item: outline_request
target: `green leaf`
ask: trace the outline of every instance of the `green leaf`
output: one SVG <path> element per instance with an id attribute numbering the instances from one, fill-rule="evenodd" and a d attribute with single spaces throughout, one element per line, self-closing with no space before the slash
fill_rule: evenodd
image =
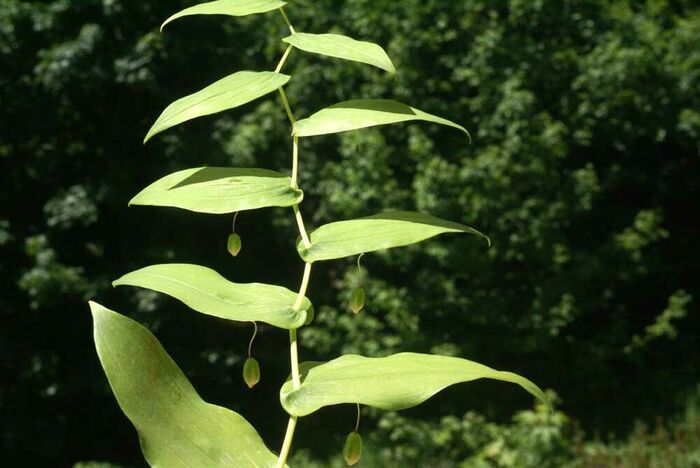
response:
<path id="1" fill-rule="evenodd" d="M 130 319 L 91 301 L 90 305 L 94 322 L 94 338 L 97 352 L 119 406 L 137 430 L 144 457 L 151 466 L 179 468 L 200 467 L 273 467 L 277 458 L 266 446 L 254 428 L 240 415 L 230 410 L 203 401 L 186 377 L 152 334 L 145 327 Z"/>
<path id="2" fill-rule="evenodd" d="M 168 106 L 159 117 L 150 130 L 145 138 L 144 143 L 157 134 L 167 129 L 184 122 L 200 117 L 213 114 L 234 108 L 250 102 L 276 90 L 286 84 L 291 77 L 283 74 L 272 72 L 261 72 L 241 71 L 228 76 L 193 94 L 180 99 Z"/>
<path id="3" fill-rule="evenodd" d="M 169 175 L 155 182 L 143 190 L 130 201 L 129 205 L 143 205 L 179 208 L 201 213 L 220 214 L 270 207 L 287 207 L 300 203 L 303 198 L 303 191 L 291 187 L 291 178 L 280 173 L 262 169 L 251 169 L 204 167 L 180 171 Z"/>
<path id="4" fill-rule="evenodd" d="M 393 74 L 396 70 L 391 60 L 383 48 L 376 44 L 369 42 L 359 41 L 343 35 L 333 34 L 321 34 L 295 33 L 283 39 L 283 41 L 299 49 L 304 51 L 318 54 L 372 65 Z"/>
<path id="5" fill-rule="evenodd" d="M 348 403 L 357 403 L 387 410 L 400 410 L 418 405 L 442 390 L 454 384 L 486 378 L 499 380 L 517 384 L 537 398 L 547 403 L 546 397 L 536 385 L 524 377 L 508 372 L 497 371 L 481 364 L 463 359 L 452 357 L 411 353 L 400 353 L 389 357 L 371 358 L 355 355 L 346 355 L 327 363 L 307 362 L 301 364 L 302 386 L 294 391 L 291 379 L 285 383 L 280 392 L 281 404 L 290 415 L 305 416 L 325 406 Z"/>
<path id="6" fill-rule="evenodd" d="M 127 285 L 146 288 L 169 295 L 181 301 L 194 310 L 204 314 L 235 321 L 256 321 L 263 322 L 285 329 L 295 329 L 301 327 L 305 322 L 311 303 L 306 297 L 299 312 L 292 309 L 298 294 L 282 287 L 257 283 L 241 284 L 230 282 L 211 269 L 201 266 L 185 264 L 167 264 L 150 266 L 130 273 L 113 282 L 114 287 Z"/>
<path id="7" fill-rule="evenodd" d="M 310 236 L 311 246 L 307 250 L 300 240 L 297 244 L 297 250 L 304 261 L 310 263 L 317 261 L 337 259 L 370 252 L 413 244 L 444 233 L 466 233 L 481 236 L 491 243 L 488 238 L 477 230 L 467 226 L 420 213 L 396 211 L 383 213 L 369 217 L 346 221 L 336 222 L 325 225 L 312 232 Z"/>
<path id="8" fill-rule="evenodd" d="M 468 131 L 463 127 L 453 122 L 424 112 L 393 100 L 351 100 L 328 107 L 319 111 L 308 118 L 297 121 L 293 129 L 293 134 L 299 137 L 304 137 L 337 133 L 370 127 L 410 121 L 425 121 L 449 126 L 461 130 L 469 137 Z"/>
<path id="9" fill-rule="evenodd" d="M 196 15 L 214 15 L 245 16 L 253 14 L 268 12 L 283 7 L 287 3 L 280 0 L 219 0 L 200 4 L 187 8 L 169 17 L 161 26 L 161 32 L 168 23 L 182 17 Z"/>

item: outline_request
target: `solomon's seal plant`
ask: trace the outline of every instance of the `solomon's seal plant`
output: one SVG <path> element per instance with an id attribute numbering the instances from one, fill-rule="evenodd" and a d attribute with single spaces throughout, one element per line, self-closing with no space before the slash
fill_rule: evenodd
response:
<path id="1" fill-rule="evenodd" d="M 516 384 L 544 402 L 545 397 L 537 386 L 521 376 L 455 357 L 408 353 L 379 358 L 345 355 L 328 362 L 299 362 L 297 330 L 313 320 L 313 307 L 306 293 L 314 264 L 412 244 L 446 233 L 470 234 L 489 240 L 471 227 L 415 212 L 385 212 L 359 219 L 332 222 L 308 233 L 300 209 L 304 194 L 298 185 L 299 139 L 415 120 L 449 126 L 468 135 L 463 126 L 393 100 L 359 99 L 333 104 L 300 121 L 295 118 L 283 87 L 292 77 L 281 73 L 292 49 L 358 62 L 395 73 L 394 65 L 381 46 L 335 34 L 296 33 L 284 9 L 285 2 L 278 0 L 220 0 L 193 6 L 170 17 L 163 25 L 189 15 L 222 15 L 237 16 L 278 11 L 292 34 L 282 39 L 287 47 L 274 71 L 238 71 L 166 107 L 147 134 L 145 141 L 172 127 L 192 119 L 238 107 L 276 91 L 291 124 L 291 176 L 266 169 L 219 167 L 198 167 L 175 172 L 151 184 L 133 198 L 129 204 L 177 208 L 202 213 L 222 215 L 269 207 L 291 207 L 299 232 L 297 250 L 305 268 L 298 293 L 270 284 L 230 282 L 208 267 L 188 264 L 165 264 L 149 266 L 121 277 L 113 285 L 146 288 L 175 297 L 199 313 L 240 322 L 263 322 L 289 331 L 290 378 L 280 388 L 280 403 L 289 416 L 286 433 L 278 455 L 272 452 L 244 416 L 202 400 L 181 370 L 145 326 L 95 303 L 91 303 L 96 349 L 118 404 L 137 430 L 145 458 L 150 465 L 166 467 L 285 467 L 298 419 L 330 405 L 351 404 L 358 406 L 358 425 L 348 437 L 342 454 L 349 465 L 359 462 L 363 444 L 358 432 L 360 404 L 391 411 L 416 406 L 448 386 L 487 377 Z M 260 379 L 260 367 L 251 354 L 253 334 L 242 374 L 247 385 L 253 387 Z M 349 308 L 357 314 L 364 306 L 364 290 L 359 287 L 350 296 Z M 227 246 L 231 255 L 237 255 L 241 246 L 234 224 Z"/>

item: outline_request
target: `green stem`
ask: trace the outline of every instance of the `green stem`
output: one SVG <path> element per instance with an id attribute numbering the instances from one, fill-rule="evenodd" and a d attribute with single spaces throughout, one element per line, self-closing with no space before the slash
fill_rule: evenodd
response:
<path id="1" fill-rule="evenodd" d="M 294 437 L 294 430 L 297 426 L 297 416 L 293 416 L 289 418 L 289 423 L 287 423 L 287 432 L 284 436 L 284 442 L 282 445 L 282 450 L 280 451 L 280 455 L 277 459 L 277 468 L 284 468 L 284 466 L 287 462 L 287 457 L 289 457 L 289 451 L 292 447 L 292 440 Z"/>
<path id="2" fill-rule="evenodd" d="M 301 388 L 301 383 L 299 367 L 298 348 L 297 330 L 293 329 L 289 331 L 290 339 L 290 358 L 293 389 Z M 277 462 L 277 468 L 283 468 L 289 455 L 297 422 L 297 416 L 290 416 L 282 447 Z M 304 272 L 299 292 L 293 309 L 299 311 L 303 303 L 309 283 L 312 267 L 312 263 L 305 263 Z M 298 137 L 293 136 L 293 153 L 291 186 L 298 190 L 299 143 L 298 145 Z M 292 206 L 304 247 L 308 249 L 311 245 L 298 204 Z M 293 128 L 296 121 L 284 90 L 281 86 L 278 90 L 286 113 Z M 290 44 L 286 50 L 276 69 L 279 74 L 293 48 Z M 284 10 L 280 8 L 280 12 L 292 34 L 296 33 Z"/>
<path id="3" fill-rule="evenodd" d="M 295 303 L 293 307 L 295 311 L 299 311 L 302 305 L 309 283 L 311 273 L 312 265 L 311 263 L 306 263 L 302 280 L 302 283 Z"/>
<path id="4" fill-rule="evenodd" d="M 293 189 L 298 189 L 298 162 L 299 148 L 298 137 L 294 136 L 293 139 L 293 160 L 291 181 L 291 185 Z"/>
<path id="5" fill-rule="evenodd" d="M 280 94 L 283 104 L 289 120 L 293 127 L 296 121 L 292 112 L 285 92 L 283 88 L 279 88 L 278 90 Z"/>
<path id="6" fill-rule="evenodd" d="M 308 250 L 311 246 L 311 243 L 305 228 L 303 218 L 299 209 L 298 205 L 294 205 L 293 208 L 298 226 L 304 247 Z"/>
<path id="7" fill-rule="evenodd" d="M 281 451 L 279 455 L 276 467 L 279 468 L 283 468 L 285 465 L 288 457 L 292 442 L 297 420 L 297 416 L 292 416 L 289 420 L 286 432 L 285 437 Z"/>
<path id="8" fill-rule="evenodd" d="M 296 329 L 290 329 L 290 354 L 293 388 L 298 389 L 301 385 L 298 358 L 297 337 L 297 333 Z M 299 311 L 303 303 L 310 280 L 312 265 L 311 263 L 305 263 L 303 278 L 297 298 L 293 307 L 294 311 Z"/>
<path id="9" fill-rule="evenodd" d="M 279 10 L 285 22 L 289 28 L 291 33 L 294 34 L 295 34 L 295 30 L 291 23 L 290 23 L 289 19 L 283 9 L 284 8 L 279 8 Z"/>
<path id="10" fill-rule="evenodd" d="M 293 46 L 289 45 L 285 51 L 282 57 L 275 70 L 276 73 L 280 73 L 283 67 L 293 48 Z"/>

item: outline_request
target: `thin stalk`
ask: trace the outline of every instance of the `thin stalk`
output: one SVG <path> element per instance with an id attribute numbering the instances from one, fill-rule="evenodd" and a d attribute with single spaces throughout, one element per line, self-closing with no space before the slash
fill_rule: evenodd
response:
<path id="1" fill-rule="evenodd" d="M 236 221 L 239 213 L 240 212 L 237 212 L 239 211 L 235 212 L 232 223 L 232 232 L 236 233 L 235 232 Z"/>
<path id="2" fill-rule="evenodd" d="M 287 59 L 293 48 L 293 46 L 289 45 L 285 51 L 282 57 L 275 70 L 276 73 L 280 73 Z"/>
<path id="3" fill-rule="evenodd" d="M 284 107 L 286 113 L 293 127 L 296 122 L 296 119 L 295 119 L 290 107 L 286 94 L 283 88 L 279 88 L 278 90 L 280 94 Z"/>
<path id="4" fill-rule="evenodd" d="M 283 444 L 278 459 L 276 467 L 278 468 L 282 468 L 285 466 L 290 450 L 292 442 L 297 420 L 297 416 L 292 416 L 289 420 Z"/>
<path id="5" fill-rule="evenodd" d="M 285 22 L 289 28 L 291 33 L 294 34 L 295 34 L 295 30 L 291 23 L 290 23 L 289 19 L 284 11 L 284 9 L 283 8 L 279 8 L 279 10 Z"/>
<path id="6" fill-rule="evenodd" d="M 305 248 L 308 249 L 311 247 L 311 243 L 305 228 L 303 218 L 299 209 L 298 205 L 294 205 L 293 208 L 297 222 L 301 237 Z"/>
<path id="7" fill-rule="evenodd" d="M 257 324 L 256 322 L 252 322 L 254 326 L 254 331 L 252 336 L 249 342 L 248 351 L 248 358 L 252 357 L 252 346 L 256 337 L 258 330 Z"/>
<path id="8" fill-rule="evenodd" d="M 302 282 L 296 301 L 293 307 L 295 311 L 299 311 L 303 302 L 309 283 L 312 267 L 312 263 L 306 263 L 303 275 Z"/>
<path id="9" fill-rule="evenodd" d="M 361 404 L 357 403 L 357 416 L 356 423 L 355 427 L 354 432 L 359 432 L 359 428 L 361 416 L 361 410 L 360 405 Z"/>
<path id="10" fill-rule="evenodd" d="M 293 189 L 298 189 L 298 165 L 299 146 L 298 137 L 294 135 L 293 140 L 293 160 L 291 181 L 291 185 Z"/>

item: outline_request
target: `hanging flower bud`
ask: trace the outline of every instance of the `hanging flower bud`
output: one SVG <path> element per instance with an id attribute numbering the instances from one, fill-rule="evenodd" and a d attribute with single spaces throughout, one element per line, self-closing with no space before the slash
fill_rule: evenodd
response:
<path id="1" fill-rule="evenodd" d="M 227 247 L 230 254 L 235 257 L 238 255 L 241 250 L 242 246 L 242 241 L 240 237 L 237 233 L 232 233 L 228 238 Z"/>
<path id="2" fill-rule="evenodd" d="M 243 378 L 245 382 L 249 388 L 253 388 L 260 380 L 260 369 L 259 364 L 256 359 L 250 357 L 244 362 L 243 373 Z"/>
<path id="3" fill-rule="evenodd" d="M 356 314 L 360 312 L 364 308 L 365 302 L 365 292 L 363 288 L 358 287 L 353 290 L 350 297 L 349 302 L 349 306 L 352 312 Z"/>
<path id="4" fill-rule="evenodd" d="M 360 461 L 362 452 L 362 439 L 358 432 L 352 432 L 347 437 L 343 451 L 343 457 L 348 466 L 352 466 L 356 464 Z"/>

